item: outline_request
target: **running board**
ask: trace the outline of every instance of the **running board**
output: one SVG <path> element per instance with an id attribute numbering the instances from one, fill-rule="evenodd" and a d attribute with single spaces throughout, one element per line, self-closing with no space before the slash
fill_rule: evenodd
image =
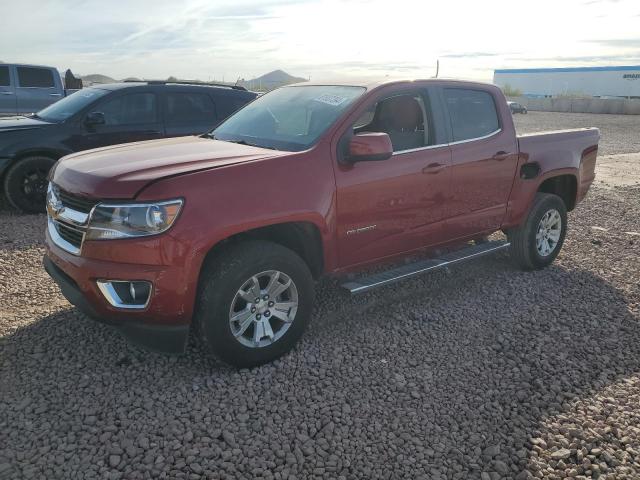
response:
<path id="1" fill-rule="evenodd" d="M 360 279 L 343 283 L 341 286 L 346 289 L 352 294 L 362 293 L 379 287 L 400 281 L 423 273 L 445 267 L 449 265 L 468 260 L 499 251 L 509 247 L 510 243 L 506 241 L 492 241 L 474 245 L 452 252 L 443 255 L 437 258 L 422 260 L 368 276 Z"/>

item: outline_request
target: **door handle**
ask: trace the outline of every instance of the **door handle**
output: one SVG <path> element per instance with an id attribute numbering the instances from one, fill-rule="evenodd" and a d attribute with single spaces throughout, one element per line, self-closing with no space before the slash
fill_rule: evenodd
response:
<path id="1" fill-rule="evenodd" d="M 499 151 L 491 158 L 498 161 L 503 161 L 508 158 L 508 157 L 510 154 L 508 152 L 504 151 Z"/>
<path id="2" fill-rule="evenodd" d="M 55 97 L 60 96 L 62 95 L 59 93 L 52 93 L 48 95 L 53 96 L 57 96 Z"/>
<path id="3" fill-rule="evenodd" d="M 422 173 L 427 174 L 431 174 L 431 175 L 439 173 L 442 169 L 443 170 L 446 166 L 447 165 L 436 162 L 433 162 L 428 165 L 422 169 Z"/>

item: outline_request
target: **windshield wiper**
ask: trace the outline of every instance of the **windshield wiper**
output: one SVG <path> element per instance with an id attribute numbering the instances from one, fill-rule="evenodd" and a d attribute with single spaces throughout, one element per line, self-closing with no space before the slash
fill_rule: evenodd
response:
<path id="1" fill-rule="evenodd" d="M 210 139 L 243 145 L 274 150 L 278 150 L 275 147 L 258 145 L 256 144 L 250 143 L 245 140 L 241 139 L 235 140 L 223 139 L 216 137 L 214 133 L 210 132 L 205 134 L 202 136 Z"/>
<path id="2" fill-rule="evenodd" d="M 249 146 L 274 150 L 278 150 L 275 147 L 259 145 L 247 142 L 247 141 L 240 139 L 238 140 L 223 140 L 233 143 Z"/>

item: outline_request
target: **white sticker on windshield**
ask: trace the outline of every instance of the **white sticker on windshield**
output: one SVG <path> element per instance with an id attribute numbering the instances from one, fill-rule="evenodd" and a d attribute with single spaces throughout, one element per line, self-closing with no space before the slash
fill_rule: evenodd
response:
<path id="1" fill-rule="evenodd" d="M 340 96 L 329 94 L 324 94 L 314 99 L 316 101 L 320 102 L 334 106 L 337 106 L 344 102 L 348 98 Z"/>

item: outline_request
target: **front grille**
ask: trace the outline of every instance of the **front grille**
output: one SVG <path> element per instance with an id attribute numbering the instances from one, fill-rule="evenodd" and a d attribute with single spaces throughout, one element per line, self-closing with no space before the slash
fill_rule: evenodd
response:
<path id="1" fill-rule="evenodd" d="M 91 210 L 98 202 L 87 198 L 78 196 L 59 190 L 57 195 L 64 206 L 77 211 L 85 213 L 89 213 Z"/>
<path id="2" fill-rule="evenodd" d="M 79 249 L 81 246 L 83 238 L 83 232 L 59 222 L 56 222 L 56 228 L 59 234 L 63 239 L 71 244 L 75 247 Z"/>
<path id="3" fill-rule="evenodd" d="M 79 255 L 81 250 L 84 237 L 89 220 L 90 213 L 98 201 L 78 196 L 62 191 L 56 186 L 51 184 L 49 190 L 47 202 L 49 215 L 48 226 L 49 233 L 54 243 L 64 250 L 75 255 Z"/>

